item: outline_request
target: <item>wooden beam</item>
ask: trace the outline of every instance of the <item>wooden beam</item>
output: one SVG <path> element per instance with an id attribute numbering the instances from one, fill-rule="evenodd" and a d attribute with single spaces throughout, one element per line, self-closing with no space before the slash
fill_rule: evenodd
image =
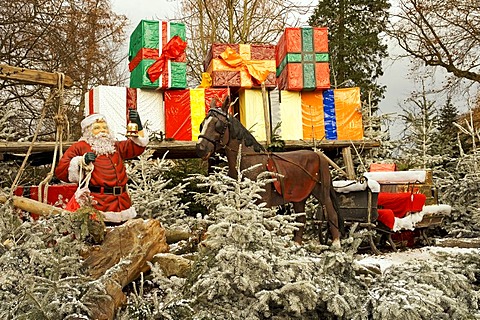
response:
<path id="1" fill-rule="evenodd" d="M 331 166 L 341 174 L 348 179 L 348 174 L 332 160 L 321 151 L 316 151 L 316 152 L 324 157 Z"/>
<path id="2" fill-rule="evenodd" d="M 196 141 L 151 141 L 147 147 L 155 150 L 155 156 L 161 157 L 168 151 L 166 158 L 174 159 L 191 158 L 197 158 L 196 151 Z M 371 149 L 380 146 L 379 141 L 352 141 L 348 140 L 342 141 L 338 140 L 336 141 L 322 141 L 317 143 L 316 147 L 323 150 L 331 150 L 348 147 L 354 145 L 360 150 Z M 12 142 L 0 141 L 0 153 L 22 154 L 26 153 L 31 143 L 29 142 Z M 300 140 L 287 140 L 285 148 L 288 151 L 303 149 L 307 149 L 312 150 L 314 146 L 312 141 Z M 55 146 L 55 142 L 35 142 L 31 152 L 53 152 Z M 75 142 L 63 142 L 64 151 Z"/>
<path id="3" fill-rule="evenodd" d="M 268 94 L 266 90 L 265 83 L 266 82 L 262 82 L 261 84 L 262 94 L 263 107 L 264 115 L 265 126 L 266 136 L 266 141 L 265 145 L 268 149 L 271 143 L 271 137 L 272 135 L 270 123 L 270 112 L 268 100 Z"/>
<path id="4" fill-rule="evenodd" d="M 0 64 L 0 79 L 19 81 L 20 82 L 30 84 L 37 84 L 49 86 L 58 86 L 58 74 L 56 73 L 30 69 L 22 68 L 15 67 L 4 64 Z M 70 77 L 65 75 L 64 83 L 64 87 L 69 88 L 73 86 L 73 81 Z"/>
<path id="5" fill-rule="evenodd" d="M 380 147 L 380 141 L 350 140 L 327 140 L 317 141 L 314 146 L 314 142 L 310 140 L 285 140 L 285 149 L 289 151 L 291 150 L 306 149 L 313 149 L 315 146 L 319 149 L 332 150 L 351 146 L 355 146 L 359 150 L 365 150 Z"/>

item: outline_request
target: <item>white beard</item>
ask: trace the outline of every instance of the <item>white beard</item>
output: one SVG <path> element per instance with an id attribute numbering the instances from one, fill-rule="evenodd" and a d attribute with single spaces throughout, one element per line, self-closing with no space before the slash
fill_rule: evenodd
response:
<path id="1" fill-rule="evenodd" d="M 115 139 L 112 135 L 104 133 L 100 133 L 95 136 L 88 130 L 80 140 L 84 140 L 89 144 L 97 156 L 103 155 L 112 154 L 116 152 L 115 145 Z"/>

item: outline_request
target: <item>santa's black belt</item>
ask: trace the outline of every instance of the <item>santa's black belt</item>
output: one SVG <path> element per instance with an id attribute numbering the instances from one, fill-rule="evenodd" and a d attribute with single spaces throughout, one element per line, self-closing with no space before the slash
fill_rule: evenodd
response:
<path id="1" fill-rule="evenodd" d="M 119 186 L 109 187 L 99 186 L 89 185 L 89 190 L 93 193 L 107 194 L 111 194 L 117 196 L 122 194 L 126 190 L 125 186 Z"/>

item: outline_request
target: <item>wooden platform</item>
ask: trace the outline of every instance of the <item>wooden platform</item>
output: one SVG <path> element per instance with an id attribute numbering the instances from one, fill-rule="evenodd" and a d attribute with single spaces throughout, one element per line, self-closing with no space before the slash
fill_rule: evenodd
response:
<path id="1" fill-rule="evenodd" d="M 316 142 L 314 147 L 313 141 L 295 140 L 287 140 L 285 148 L 287 151 L 305 149 L 312 149 L 315 147 L 318 149 L 327 150 L 342 149 L 352 147 L 361 150 L 371 149 L 380 146 L 380 142 L 374 141 L 353 141 L 341 140 Z M 196 141 L 153 141 L 149 143 L 148 147 L 156 150 L 155 153 L 158 156 L 163 156 L 168 150 L 167 158 L 173 159 L 188 158 L 196 158 L 195 145 Z M 4 158 L 6 154 L 14 154 L 20 156 L 26 154 L 31 144 L 30 142 L 10 142 L 0 141 L 0 160 Z M 32 147 L 32 153 L 46 153 L 53 152 L 55 146 L 55 142 L 35 142 Z M 63 142 L 63 149 L 65 150 L 74 142 Z"/>

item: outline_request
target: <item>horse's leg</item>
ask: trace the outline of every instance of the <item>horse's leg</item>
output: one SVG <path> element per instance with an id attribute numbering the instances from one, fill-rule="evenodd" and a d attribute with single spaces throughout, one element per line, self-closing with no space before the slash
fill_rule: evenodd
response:
<path id="1" fill-rule="evenodd" d="M 329 234 L 328 227 L 328 223 L 326 219 L 327 215 L 326 209 L 324 205 L 320 203 L 317 207 L 315 215 L 315 218 L 317 222 L 318 237 L 320 244 L 326 244 L 328 241 Z M 324 230 L 324 222 L 327 227 L 328 228 Z M 318 200 L 320 201 L 319 197 Z"/>
<path id="2" fill-rule="evenodd" d="M 294 233 L 294 241 L 299 244 L 302 244 L 304 230 L 305 230 L 306 217 L 305 208 L 305 201 L 301 202 L 296 202 L 291 204 L 293 204 L 293 208 L 296 214 L 297 214 L 296 221 L 296 222 L 301 224 L 298 228 Z"/>
<path id="3" fill-rule="evenodd" d="M 331 199 L 329 194 L 328 187 L 326 193 L 325 188 L 321 187 L 317 184 L 315 188 L 313 193 L 317 198 L 321 205 L 325 207 L 325 217 L 327 221 L 331 236 L 333 241 L 332 246 L 336 247 L 340 247 L 340 234 L 338 217 L 333 205 L 332 199 Z M 319 195 L 319 197 L 316 196 Z"/>
<path id="4" fill-rule="evenodd" d="M 331 195 L 332 189 L 332 184 L 330 172 L 328 167 L 328 163 L 322 158 L 320 158 L 320 170 L 319 174 L 320 182 L 315 185 L 313 192 L 314 195 L 326 209 L 326 217 L 329 227 L 333 242 L 332 246 L 336 247 L 340 247 L 340 223 L 338 214 L 335 209 Z"/>

